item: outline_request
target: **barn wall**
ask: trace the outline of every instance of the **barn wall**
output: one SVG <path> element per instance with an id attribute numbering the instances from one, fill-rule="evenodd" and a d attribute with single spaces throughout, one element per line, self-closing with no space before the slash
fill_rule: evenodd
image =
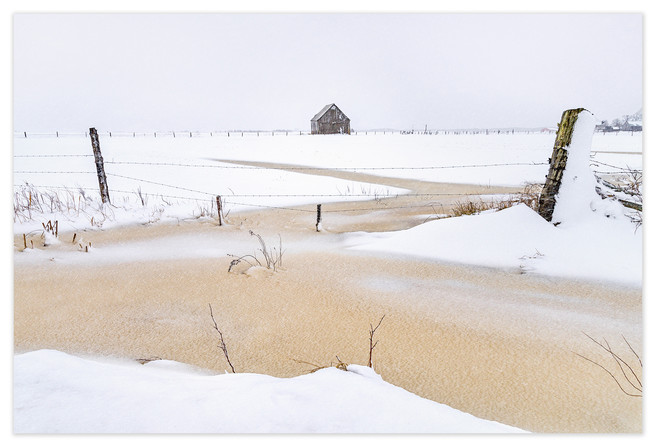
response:
<path id="1" fill-rule="evenodd" d="M 350 121 L 338 108 L 330 108 L 319 120 L 311 122 L 312 128 L 312 133 L 325 134 L 350 134 Z"/>

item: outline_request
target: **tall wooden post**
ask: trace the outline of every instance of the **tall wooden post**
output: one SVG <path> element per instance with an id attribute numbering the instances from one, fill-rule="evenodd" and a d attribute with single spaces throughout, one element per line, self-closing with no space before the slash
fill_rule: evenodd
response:
<path id="1" fill-rule="evenodd" d="M 538 213 L 546 220 L 551 222 L 558 193 L 561 185 L 563 173 L 567 164 L 568 152 L 567 150 L 571 143 L 573 130 L 579 114 L 586 109 L 582 108 L 564 110 L 559 124 L 555 142 L 551 158 L 549 171 L 538 201 Z"/>
<path id="2" fill-rule="evenodd" d="M 94 128 L 90 128 L 89 131 L 97 172 L 101 198 L 103 203 L 110 203 L 109 192 L 104 167 L 103 158 L 101 152 L 97 130 Z"/>
<path id="3" fill-rule="evenodd" d="M 321 204 L 318 204 L 317 207 L 317 212 L 316 231 L 319 232 L 320 232 L 322 227 L 321 224 Z"/>
<path id="4" fill-rule="evenodd" d="M 222 196 L 218 195 L 216 196 L 216 200 L 218 215 L 219 226 L 222 226 L 223 224 L 222 213 L 222 204 L 221 197 Z"/>

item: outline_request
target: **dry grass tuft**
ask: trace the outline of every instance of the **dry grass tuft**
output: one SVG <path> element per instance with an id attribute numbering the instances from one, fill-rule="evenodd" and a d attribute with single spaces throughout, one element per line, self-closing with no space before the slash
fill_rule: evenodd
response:
<path id="1" fill-rule="evenodd" d="M 541 184 L 526 183 L 524 187 L 523 191 L 519 193 L 511 195 L 503 199 L 494 199 L 484 200 L 479 196 L 477 200 L 469 198 L 463 201 L 456 201 L 452 208 L 451 217 L 457 217 L 465 215 L 474 215 L 489 210 L 494 210 L 499 211 L 522 203 L 532 209 L 537 211 L 538 201 L 542 187 Z"/>
<path id="2" fill-rule="evenodd" d="M 337 361 L 334 365 L 332 361 L 329 365 L 318 365 L 310 362 L 294 359 L 290 359 L 296 363 L 308 365 L 313 367 L 313 368 L 305 371 L 309 373 L 313 373 L 319 370 L 327 368 L 334 367 L 343 371 L 347 371 L 348 365 L 347 363 L 342 362 L 340 358 L 336 356 Z"/>

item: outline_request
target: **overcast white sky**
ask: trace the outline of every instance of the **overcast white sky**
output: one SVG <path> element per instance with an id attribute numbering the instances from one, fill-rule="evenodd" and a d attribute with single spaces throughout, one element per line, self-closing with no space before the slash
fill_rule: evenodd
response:
<path id="1" fill-rule="evenodd" d="M 103 130 L 128 131 L 150 130 L 309 129 L 311 117 L 326 104 L 334 102 L 352 119 L 352 128 L 409 128 L 516 127 L 554 126 L 565 108 L 586 107 L 602 120 L 633 113 L 642 107 L 642 14 L 14 14 L 13 102 L 15 131 L 83 131 L 93 126 Z"/>

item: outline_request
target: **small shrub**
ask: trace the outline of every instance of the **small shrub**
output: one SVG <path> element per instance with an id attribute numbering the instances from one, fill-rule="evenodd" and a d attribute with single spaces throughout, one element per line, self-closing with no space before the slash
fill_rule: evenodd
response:
<path id="1" fill-rule="evenodd" d="M 256 255 L 251 255 L 237 256 L 229 254 L 227 255 L 233 258 L 227 272 L 231 272 L 232 268 L 236 266 L 243 261 L 253 266 L 257 265 L 266 267 L 267 269 L 271 269 L 275 272 L 278 268 L 282 267 L 282 258 L 284 251 L 282 247 L 282 241 L 279 234 L 279 246 L 269 249 L 261 236 L 249 229 L 249 234 L 256 237 L 260 245 L 258 250 L 264 259 L 264 263 L 261 262 Z M 254 263 L 248 261 L 249 257 Z"/>

